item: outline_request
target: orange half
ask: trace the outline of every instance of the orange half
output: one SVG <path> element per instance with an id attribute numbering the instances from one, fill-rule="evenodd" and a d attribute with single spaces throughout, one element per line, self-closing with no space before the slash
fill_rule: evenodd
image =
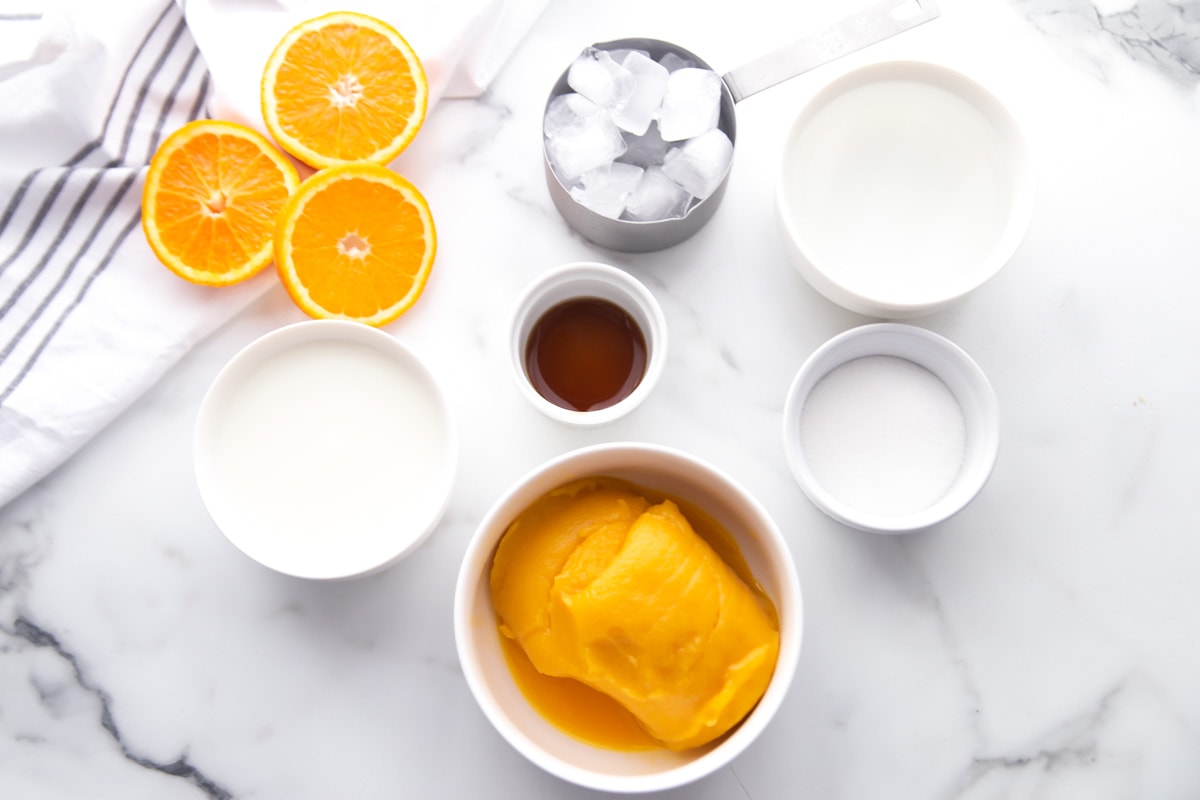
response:
<path id="1" fill-rule="evenodd" d="M 319 171 L 305 181 L 283 209 L 275 238 L 275 262 L 282 282 L 297 305 L 312 317 L 350 319 L 378 327 L 392 321 L 409 309 L 422 294 L 435 259 L 437 240 L 432 214 L 424 197 L 411 183 L 388 168 L 368 163 L 353 163 Z"/>
<path id="2" fill-rule="evenodd" d="M 393 28 L 375 17 L 343 10 L 305 21 L 288 32 L 270 55 L 261 80 L 261 105 L 266 128 L 284 150 L 313 167 L 321 168 L 356 161 L 387 164 L 412 141 L 424 121 L 428 100 L 428 84 L 422 63 L 406 40 Z"/>
<path id="3" fill-rule="evenodd" d="M 178 275 L 194 283 L 217 286 L 233 284 L 251 277 L 270 263 L 278 214 L 300 181 L 295 166 L 261 134 L 240 124 L 214 120 L 197 120 L 185 125 L 165 139 L 151 159 L 142 194 L 142 227 L 150 247 L 162 263 Z"/>

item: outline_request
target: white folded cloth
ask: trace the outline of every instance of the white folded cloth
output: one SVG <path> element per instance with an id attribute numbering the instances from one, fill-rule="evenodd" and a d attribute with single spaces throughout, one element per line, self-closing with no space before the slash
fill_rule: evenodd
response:
<path id="1" fill-rule="evenodd" d="M 295 23 L 336 7 L 311 0 L 124 0 L 119 4 L 72 0 L 21 5 L 10 0 L 0 6 L 0 164 L 0 507 L 51 471 L 158 380 L 187 351 L 273 285 L 274 276 L 266 273 L 241 285 L 217 290 L 185 283 L 156 262 L 140 230 L 140 197 L 145 166 L 163 137 L 190 119 L 206 116 L 240 120 L 261 129 L 257 89 L 264 61 L 279 37 Z M 362 0 L 348 6 L 391 22 L 413 46 L 429 72 L 432 98 L 470 97 L 483 91 L 542 9 L 547 0 L 446 0 L 422 4 Z"/>

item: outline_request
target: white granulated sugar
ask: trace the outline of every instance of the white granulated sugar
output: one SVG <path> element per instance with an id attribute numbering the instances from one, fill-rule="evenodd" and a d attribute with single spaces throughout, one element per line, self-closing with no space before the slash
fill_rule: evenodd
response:
<path id="1" fill-rule="evenodd" d="M 799 425 L 801 447 L 814 478 L 834 499 L 863 512 L 893 516 L 915 513 L 930 507 L 948 492 L 961 468 L 965 449 L 965 425 L 961 410 L 952 392 L 934 373 L 906 359 L 889 356 L 865 356 L 834 369 L 814 386 L 802 408 Z"/>

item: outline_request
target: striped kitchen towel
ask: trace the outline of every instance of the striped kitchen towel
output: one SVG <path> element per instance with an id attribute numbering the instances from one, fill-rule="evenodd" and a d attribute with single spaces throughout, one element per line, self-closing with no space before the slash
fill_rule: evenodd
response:
<path id="1" fill-rule="evenodd" d="M 280 31 L 320 9 L 313 2 L 278 0 L 125 0 L 118 4 L 74 0 L 41 3 L 0 0 L 0 169 L 0 507 L 64 461 L 154 383 L 188 350 L 272 286 L 271 273 L 218 291 L 185 283 L 157 263 L 140 232 L 140 196 L 146 164 L 163 137 L 189 120 L 204 116 L 238 117 L 261 128 L 247 86 L 257 87 L 255 71 L 244 63 L 251 46 L 238 47 L 232 31 Z M 409 39 L 430 70 L 432 87 L 441 97 L 472 95 L 482 90 L 539 12 L 545 0 L 447 0 L 425 6 L 428 19 L 390 20 L 418 33 Z M 362 7 L 388 20 L 385 4 Z M 248 13 L 270 25 L 247 24 Z"/>

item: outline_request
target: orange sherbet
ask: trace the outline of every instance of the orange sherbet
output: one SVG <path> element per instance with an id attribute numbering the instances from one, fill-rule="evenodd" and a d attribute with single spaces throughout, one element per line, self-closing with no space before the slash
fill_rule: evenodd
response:
<path id="1" fill-rule="evenodd" d="M 536 501 L 512 523 L 498 547 L 491 575 L 492 600 L 501 621 L 501 634 L 517 640 L 539 673 L 578 680 L 612 697 L 634 715 L 649 734 L 674 751 L 695 747 L 715 740 L 735 726 L 757 703 L 771 679 L 779 648 L 778 626 L 764 599 L 757 595 L 694 529 L 675 503 L 668 499 L 654 504 L 625 483 L 587 478 L 561 488 Z"/>

